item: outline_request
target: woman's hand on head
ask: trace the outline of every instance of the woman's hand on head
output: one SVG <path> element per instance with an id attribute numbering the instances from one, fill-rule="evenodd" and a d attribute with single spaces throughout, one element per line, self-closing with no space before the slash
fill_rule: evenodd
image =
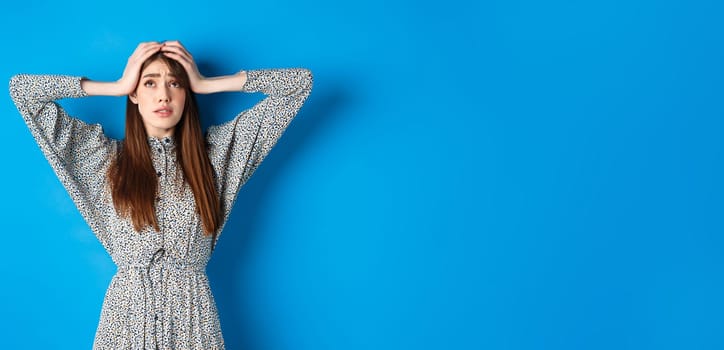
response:
<path id="1" fill-rule="evenodd" d="M 142 64 L 151 56 L 161 50 L 163 44 L 156 42 L 143 42 L 138 45 L 135 50 L 129 58 L 121 78 L 116 83 L 119 90 L 119 95 L 127 95 L 133 93 L 136 89 L 139 79 Z"/>
<path id="2" fill-rule="evenodd" d="M 193 92 L 201 94 L 209 93 L 206 88 L 205 84 L 206 78 L 202 75 L 200 73 L 192 55 L 188 51 L 179 41 L 167 41 L 162 44 L 161 51 L 168 57 L 180 63 L 184 68 L 188 74 L 190 87 Z"/>
<path id="3" fill-rule="evenodd" d="M 162 44 L 157 42 L 140 43 L 129 58 L 121 78 L 116 81 L 110 82 L 95 81 L 85 78 L 81 80 L 81 88 L 89 95 L 120 96 L 129 95 L 135 91 L 139 80 L 141 67 L 146 60 L 154 54 L 161 50 Z"/>
<path id="4" fill-rule="evenodd" d="M 245 71 L 241 71 L 235 74 L 231 75 L 211 77 L 206 77 L 200 74 L 197 65 L 192 56 L 184 46 L 178 41 L 168 41 L 163 44 L 161 50 L 165 56 L 175 60 L 183 66 L 188 75 L 190 87 L 193 92 L 199 94 L 207 94 L 226 91 L 240 91 L 246 83 L 247 75 Z"/>
<path id="5" fill-rule="evenodd" d="M 103 82 L 81 79 L 81 88 L 90 95 L 101 95 L 118 96 L 129 95 L 136 91 L 143 63 L 154 54 L 161 52 L 167 57 L 179 62 L 184 68 L 188 75 L 190 88 L 194 93 L 205 94 L 227 91 L 241 91 L 247 80 L 247 75 L 245 71 L 240 71 L 235 74 L 208 78 L 201 75 L 192 56 L 184 46 L 178 41 L 169 41 L 164 43 L 154 42 L 148 42 L 140 43 L 129 58 L 121 78 L 113 82 Z"/>

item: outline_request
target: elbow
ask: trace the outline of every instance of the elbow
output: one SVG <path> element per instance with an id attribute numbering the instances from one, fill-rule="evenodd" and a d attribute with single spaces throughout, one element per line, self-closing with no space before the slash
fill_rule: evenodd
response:
<path id="1" fill-rule="evenodd" d="M 26 80 L 25 75 L 19 74 L 11 77 L 9 81 L 8 90 L 13 100 L 17 100 L 18 95 L 19 97 L 19 92 L 24 84 Z"/>
<path id="2" fill-rule="evenodd" d="M 17 74 L 13 76 L 12 76 L 9 81 L 9 86 L 12 87 L 16 87 L 24 85 L 27 81 L 28 79 L 28 75 L 26 74 Z"/>
<path id="3" fill-rule="evenodd" d="M 305 75 L 306 81 L 305 79 L 307 91 L 308 90 L 311 90 L 313 86 L 313 75 L 310 69 L 305 69 Z"/>
<path id="4" fill-rule="evenodd" d="M 300 86 L 303 90 L 310 91 L 311 91 L 313 84 L 313 75 L 311 71 L 311 70 L 305 68 L 301 68 L 297 70 L 300 77 Z"/>
<path id="5" fill-rule="evenodd" d="M 282 95 L 287 96 L 303 96 L 305 99 L 310 93 L 312 88 L 313 82 L 313 75 L 309 69 L 301 68 L 295 68 L 287 70 L 287 77 L 289 80 L 289 84 L 285 90 L 282 90 Z"/>

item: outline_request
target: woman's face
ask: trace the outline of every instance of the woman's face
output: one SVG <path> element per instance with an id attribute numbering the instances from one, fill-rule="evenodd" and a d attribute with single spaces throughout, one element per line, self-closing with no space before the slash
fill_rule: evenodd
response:
<path id="1" fill-rule="evenodd" d="M 129 96 L 132 102 L 137 105 L 148 135 L 152 137 L 160 138 L 173 135 L 174 128 L 182 117 L 186 94 L 185 89 L 164 62 L 160 60 L 156 60 L 143 69 L 136 91 Z"/>

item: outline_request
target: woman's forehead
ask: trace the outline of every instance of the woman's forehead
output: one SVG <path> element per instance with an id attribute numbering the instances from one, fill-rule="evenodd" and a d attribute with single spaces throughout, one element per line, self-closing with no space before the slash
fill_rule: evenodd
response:
<path id="1" fill-rule="evenodd" d="M 162 76 L 169 75 L 173 76 L 174 74 L 166 63 L 160 60 L 157 60 L 150 63 L 142 72 L 142 77 L 145 77 L 149 75 L 158 76 Z"/>

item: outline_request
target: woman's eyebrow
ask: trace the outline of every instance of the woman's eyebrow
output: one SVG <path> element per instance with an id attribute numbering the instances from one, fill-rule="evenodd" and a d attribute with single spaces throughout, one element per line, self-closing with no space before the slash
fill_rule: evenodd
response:
<path id="1" fill-rule="evenodd" d="M 156 77 L 156 78 L 161 76 L 161 74 L 159 73 L 149 73 L 144 75 L 143 74 L 142 78 L 151 77 Z M 176 75 L 172 73 L 170 73 L 166 75 L 172 77 L 176 77 Z"/>

